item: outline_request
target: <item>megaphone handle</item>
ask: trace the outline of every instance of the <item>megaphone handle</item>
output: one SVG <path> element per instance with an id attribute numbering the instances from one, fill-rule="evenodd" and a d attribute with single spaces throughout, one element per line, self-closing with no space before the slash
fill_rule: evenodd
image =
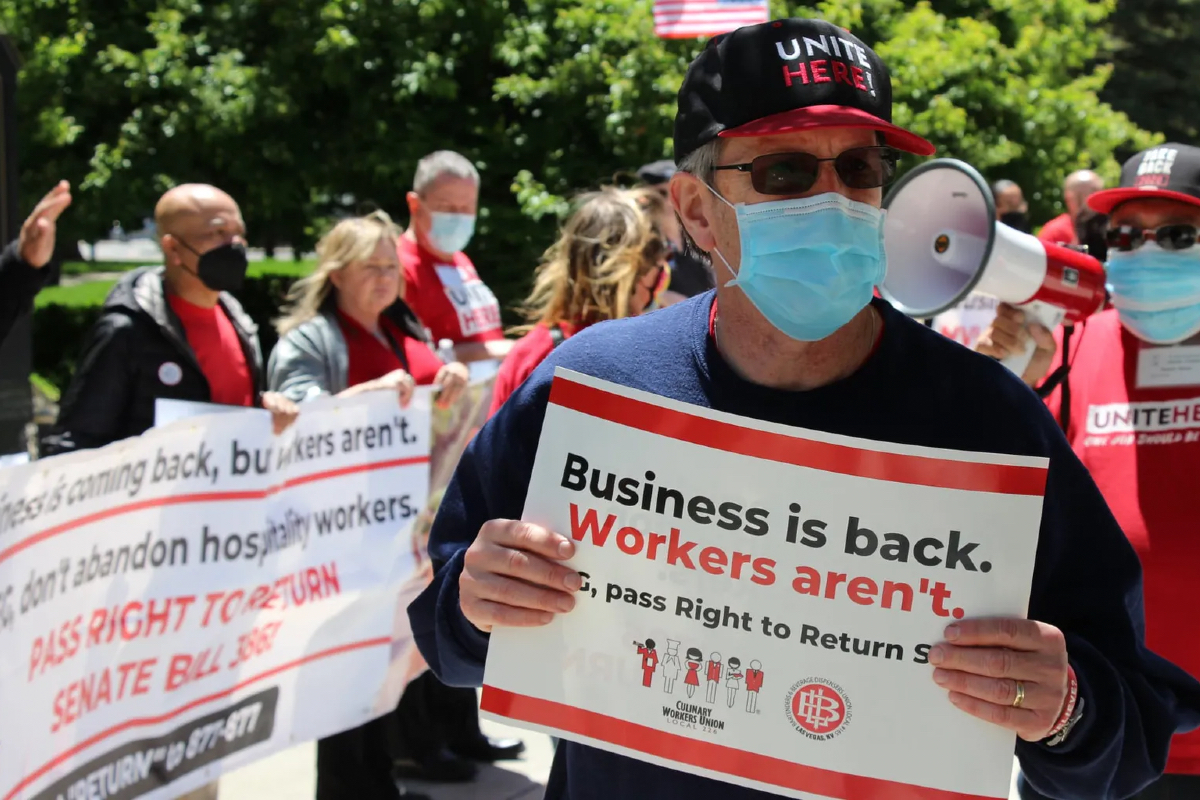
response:
<path id="1" fill-rule="evenodd" d="M 1065 312 L 1062 308 L 1039 301 L 1034 301 L 1018 306 L 1025 314 L 1027 323 L 1036 322 L 1053 331 L 1065 319 Z M 1002 364 L 1019 377 L 1023 376 L 1036 350 L 1036 343 L 1029 338 L 1023 351 L 1002 360 Z"/>

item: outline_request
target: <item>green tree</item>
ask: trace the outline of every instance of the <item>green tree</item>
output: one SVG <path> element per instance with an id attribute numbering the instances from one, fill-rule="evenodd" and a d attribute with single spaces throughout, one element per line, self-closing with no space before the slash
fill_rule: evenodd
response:
<path id="1" fill-rule="evenodd" d="M 1200 145 L 1200 39 L 1200 0 L 1120 0 L 1108 26 L 1114 38 L 1108 55 L 1114 66 L 1112 77 L 1100 95 L 1104 100 L 1126 113 L 1141 126 L 1164 133 L 1168 140 Z"/>
<path id="2" fill-rule="evenodd" d="M 896 121 L 930 139 L 938 148 L 937 156 L 959 158 L 977 167 L 990 180 L 1006 178 L 1019 182 L 1030 202 L 1032 219 L 1040 223 L 1062 211 L 1061 184 L 1066 175 L 1079 168 L 1093 168 L 1114 181 L 1125 153 L 1150 146 L 1157 139 L 1097 97 L 1112 69 L 1094 63 L 1104 38 L 1085 34 L 1102 26 L 1115 0 L 936 0 L 932 2 L 903 2 L 899 0 L 861 0 L 857 2 L 790 3 L 787 10 L 795 14 L 810 10 L 852 30 L 874 46 L 890 68 L 893 84 Z"/>
<path id="3" fill-rule="evenodd" d="M 241 201 L 255 241 L 309 244 L 327 216 L 379 206 L 404 221 L 405 197 L 417 159 L 438 147 L 460 150 L 477 162 L 483 177 L 481 220 L 471 253 L 506 306 L 521 294 L 571 195 L 652 159 L 669 157 L 677 90 L 685 68 L 704 42 L 655 38 L 648 0 L 148 0 L 0 0 L 0 21 L 27 55 L 21 104 L 26 198 L 62 174 L 82 187 L 71 220 L 94 237 L 114 218 L 138 219 L 167 185 L 203 179 L 225 187 Z M 1091 66 L 1100 44 L 1082 33 L 1102 25 L 1115 0 L 989 0 L 776 2 L 774 13 L 818 15 L 845 26 L 873 45 L 893 68 L 897 121 L 934 140 L 941 154 L 964 158 L 993 178 L 1010 177 L 1024 185 L 1038 219 L 1055 213 L 1062 176 L 1081 165 L 1115 174 L 1112 152 L 1148 145 L 1152 138 L 1097 98 L 1109 71 Z"/>
<path id="4" fill-rule="evenodd" d="M 211 46 L 210 22 L 198 4 L 150 0 L 92 3 L 85 0 L 52 0 L 29 4 L 19 1 L 0 3 L 0 19 L 25 59 L 18 101 L 21 137 L 22 195 L 29 203 L 62 176 L 76 187 L 77 202 L 63 221 L 63 242 L 99 237 L 115 218 L 134 228 L 150 212 L 159 193 L 180 180 L 205 180 L 222 174 L 220 157 L 252 107 L 253 95 L 247 88 L 248 70 L 241 65 L 238 51 Z M 246 152 L 245 144 L 231 152 Z"/>

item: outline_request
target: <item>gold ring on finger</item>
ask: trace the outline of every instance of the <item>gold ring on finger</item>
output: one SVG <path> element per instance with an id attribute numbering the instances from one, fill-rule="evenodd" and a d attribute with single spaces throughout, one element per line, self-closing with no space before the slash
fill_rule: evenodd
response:
<path id="1" fill-rule="evenodd" d="M 1016 687 L 1016 696 L 1012 704 L 1012 707 L 1017 708 L 1021 708 L 1025 698 L 1025 688 L 1023 682 L 1019 681 L 1015 681 Z"/>

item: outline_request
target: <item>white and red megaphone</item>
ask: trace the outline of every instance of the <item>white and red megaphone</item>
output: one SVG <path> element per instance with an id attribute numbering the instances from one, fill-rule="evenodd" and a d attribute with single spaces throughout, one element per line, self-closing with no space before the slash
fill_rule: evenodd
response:
<path id="1" fill-rule="evenodd" d="M 981 175 L 967 163 L 952 159 L 939 159 L 925 163 L 906 174 L 889 193 L 882 205 L 887 210 L 884 231 L 888 268 L 881 294 L 904 314 L 925 320 L 960 304 L 969 293 L 982 293 L 1020 307 L 1033 319 L 1052 329 L 1063 322 L 1075 323 L 1102 309 L 1106 299 L 1104 267 L 1097 259 L 1070 248 L 1042 243 L 1035 237 L 997 222 L 993 194 Z M 1021 376 L 1036 349 L 1031 340 L 1024 353 L 1005 358 L 1004 365 Z"/>

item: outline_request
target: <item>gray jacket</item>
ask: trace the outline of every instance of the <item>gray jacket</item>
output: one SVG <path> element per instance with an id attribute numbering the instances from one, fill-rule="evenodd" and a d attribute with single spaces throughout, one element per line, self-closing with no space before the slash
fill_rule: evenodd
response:
<path id="1" fill-rule="evenodd" d="M 278 341 L 271 353 L 268 364 L 268 390 L 280 393 L 295 402 L 302 402 L 322 394 L 336 395 L 346 389 L 349 363 L 347 346 L 341 329 L 333 313 L 328 311 L 319 314 L 290 331 Z"/>
<path id="2" fill-rule="evenodd" d="M 268 364 L 268 390 L 280 393 L 295 402 L 301 402 L 325 394 L 335 395 L 347 389 L 349 361 L 347 344 L 330 301 L 319 314 L 290 331 L 278 341 L 270 356 Z M 428 344 L 428 334 L 412 311 L 400 300 L 384 314 L 406 334 Z"/>

